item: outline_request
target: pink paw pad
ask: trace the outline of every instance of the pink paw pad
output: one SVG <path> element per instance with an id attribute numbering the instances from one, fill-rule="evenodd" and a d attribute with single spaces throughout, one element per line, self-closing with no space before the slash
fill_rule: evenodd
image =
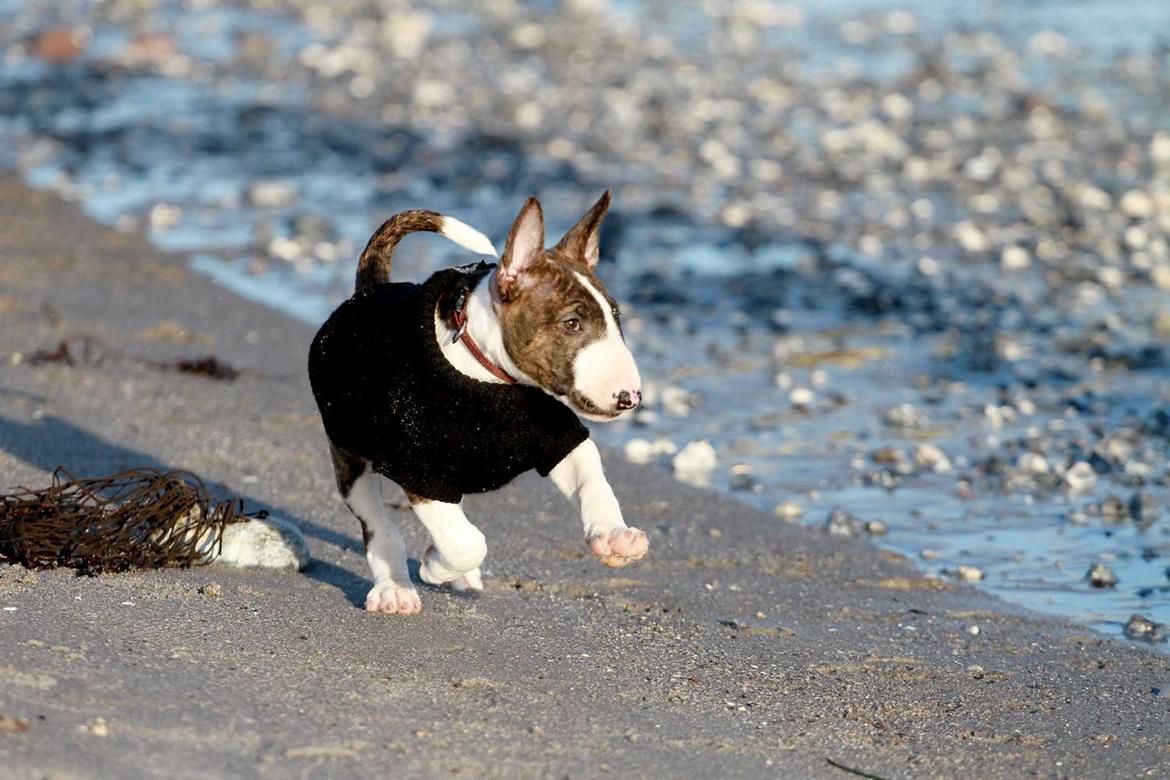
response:
<path id="1" fill-rule="evenodd" d="M 402 586 L 392 582 L 376 583 L 367 596 L 365 609 L 370 612 L 393 615 L 410 615 L 419 613 L 422 607 L 420 598 L 414 587 Z"/>
<path id="2" fill-rule="evenodd" d="M 614 568 L 622 567 L 645 556 L 648 549 L 648 542 L 645 532 L 635 528 L 617 529 L 594 537 L 589 540 L 589 544 L 595 556 L 605 565 Z"/>

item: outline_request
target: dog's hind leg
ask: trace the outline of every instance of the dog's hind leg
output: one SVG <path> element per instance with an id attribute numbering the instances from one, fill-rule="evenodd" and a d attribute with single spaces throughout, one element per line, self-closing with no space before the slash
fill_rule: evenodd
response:
<path id="1" fill-rule="evenodd" d="M 481 531 L 468 521 L 460 505 L 424 499 L 407 493 L 415 514 L 430 534 L 433 544 L 425 551 L 419 574 L 422 581 L 435 585 L 450 584 L 454 590 L 483 590 L 482 575 L 478 569 L 486 554 L 486 541 Z"/>
<path id="2" fill-rule="evenodd" d="M 367 558 L 375 583 L 367 596 L 365 605 L 366 611 L 405 615 L 418 613 L 421 609 L 421 599 L 410 581 L 404 542 L 400 533 L 388 516 L 381 490 L 384 478 L 373 470 L 369 462 L 333 446 L 332 453 L 339 490 L 346 504 L 361 523 Z"/>

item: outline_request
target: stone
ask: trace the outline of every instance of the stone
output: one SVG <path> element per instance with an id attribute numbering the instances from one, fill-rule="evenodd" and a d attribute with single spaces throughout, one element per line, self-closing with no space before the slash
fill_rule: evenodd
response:
<path id="1" fill-rule="evenodd" d="M 675 455 L 672 461 L 673 470 L 676 478 L 683 482 L 697 486 L 705 486 L 709 483 L 711 474 L 717 466 L 717 456 L 715 448 L 706 440 L 690 441 L 680 452 Z"/>
<path id="2" fill-rule="evenodd" d="M 1104 563 L 1098 562 L 1092 565 L 1085 575 L 1091 586 L 1100 589 L 1108 589 L 1113 588 L 1118 584 L 1119 580 L 1116 574 L 1107 566 Z"/>
<path id="3" fill-rule="evenodd" d="M 287 520 L 271 515 L 262 519 L 254 519 L 228 525 L 224 529 L 220 554 L 215 558 L 215 562 L 243 568 L 258 568 L 297 571 L 305 570 L 310 560 L 309 547 L 303 535 L 297 527 Z"/>
<path id="4" fill-rule="evenodd" d="M 916 446 L 914 454 L 914 462 L 918 467 L 937 473 L 946 473 L 952 470 L 952 463 L 943 450 L 936 445 L 928 442 L 922 442 Z"/>
<path id="5" fill-rule="evenodd" d="M 1166 625 L 1154 621 L 1139 614 L 1133 614 L 1124 626 L 1125 636 L 1131 640 L 1152 643 L 1165 643 L 1170 635 Z"/>
<path id="6" fill-rule="evenodd" d="M 1064 480 L 1072 493 L 1077 494 L 1088 492 L 1094 487 L 1097 481 L 1096 473 L 1089 463 L 1083 461 L 1079 461 L 1070 466 L 1064 475 Z"/>
<path id="7" fill-rule="evenodd" d="M 796 522 L 804 513 L 804 508 L 795 502 L 790 500 L 786 500 L 776 505 L 773 510 L 773 514 L 779 518 L 787 522 Z"/>
<path id="8" fill-rule="evenodd" d="M 962 564 L 957 567 L 957 578 L 963 582 L 974 583 L 982 581 L 985 575 L 981 569 L 970 565 Z"/>

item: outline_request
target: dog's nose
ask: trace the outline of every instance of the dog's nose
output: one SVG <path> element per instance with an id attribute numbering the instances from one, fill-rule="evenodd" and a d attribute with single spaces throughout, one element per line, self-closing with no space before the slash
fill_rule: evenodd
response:
<path id="1" fill-rule="evenodd" d="M 629 391 L 623 390 L 616 395 L 616 406 L 617 410 L 622 411 L 628 410 L 637 406 L 641 401 L 642 394 L 640 390 Z"/>

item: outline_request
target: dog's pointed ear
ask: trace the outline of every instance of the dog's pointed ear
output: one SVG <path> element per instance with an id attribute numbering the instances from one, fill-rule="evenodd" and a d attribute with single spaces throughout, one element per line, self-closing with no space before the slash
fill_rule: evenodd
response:
<path id="1" fill-rule="evenodd" d="M 524 276 L 541 259 L 544 248 L 544 225 L 542 209 L 536 198 L 530 197 L 521 209 L 510 230 L 500 262 L 497 274 L 497 284 L 501 299 L 505 301 L 516 295 L 523 283 Z"/>
<path id="2" fill-rule="evenodd" d="M 611 199 L 611 191 L 607 190 L 597 202 L 561 240 L 556 248 L 577 259 L 583 260 L 590 269 L 595 268 L 599 261 L 600 247 L 600 232 L 601 224 L 608 211 Z"/>

